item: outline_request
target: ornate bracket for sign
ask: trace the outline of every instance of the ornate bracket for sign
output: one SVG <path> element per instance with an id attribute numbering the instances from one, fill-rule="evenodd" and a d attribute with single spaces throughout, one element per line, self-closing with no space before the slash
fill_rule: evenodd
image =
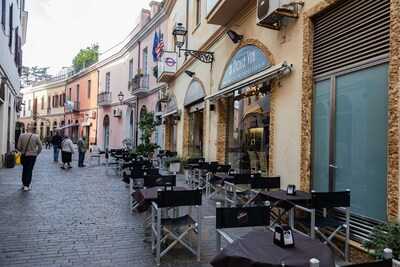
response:
<path id="1" fill-rule="evenodd" d="M 199 51 L 195 50 L 183 49 L 179 49 L 179 55 L 181 51 L 185 52 L 185 56 L 191 55 L 204 63 L 212 63 L 214 60 L 214 53 L 212 52 Z"/>

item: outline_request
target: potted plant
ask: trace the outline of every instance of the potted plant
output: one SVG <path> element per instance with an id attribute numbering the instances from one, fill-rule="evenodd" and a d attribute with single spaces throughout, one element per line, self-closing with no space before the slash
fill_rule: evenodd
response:
<path id="1" fill-rule="evenodd" d="M 386 248 L 390 248 L 393 252 L 393 257 L 398 260 L 400 256 L 400 223 L 390 222 L 392 223 L 386 223 L 376 226 L 372 231 L 370 237 L 368 241 L 364 242 L 363 246 L 366 248 L 371 255 L 379 259 L 383 258 L 383 250 Z"/>
<path id="2" fill-rule="evenodd" d="M 136 153 L 145 157 L 152 158 L 155 150 L 159 147 L 157 144 L 151 142 L 151 138 L 155 130 L 156 124 L 153 113 L 145 111 L 141 117 L 139 123 L 139 128 L 141 131 L 141 137 L 140 135 L 141 144 L 136 147 Z"/>

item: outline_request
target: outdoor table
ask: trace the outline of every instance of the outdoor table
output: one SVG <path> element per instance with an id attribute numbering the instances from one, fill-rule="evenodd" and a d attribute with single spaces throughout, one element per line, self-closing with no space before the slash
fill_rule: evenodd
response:
<path id="1" fill-rule="evenodd" d="M 334 257 L 328 246 L 315 239 L 297 233 L 293 233 L 295 243 L 295 247 L 291 248 L 281 248 L 273 243 L 273 232 L 268 230 L 266 231 L 256 230 L 247 234 L 229 244 L 211 261 L 211 265 L 215 267 L 262 267 L 279 266 L 302 267 L 308 267 L 311 258 L 317 258 L 320 262 L 320 267 L 335 267 Z"/>
<path id="2" fill-rule="evenodd" d="M 311 198 L 311 194 L 307 192 L 301 191 L 296 191 L 296 195 L 288 195 L 285 190 L 280 190 L 276 191 L 271 191 L 263 192 L 265 191 L 259 193 L 265 200 L 269 200 L 275 202 L 282 201 L 286 201 L 290 202 L 295 206 L 289 212 L 289 224 L 295 231 L 294 224 L 294 208 L 297 208 L 310 213 L 311 217 L 311 221 L 310 234 L 313 239 L 315 236 L 315 228 L 314 230 L 315 222 L 315 210 L 307 207 L 310 202 Z"/>

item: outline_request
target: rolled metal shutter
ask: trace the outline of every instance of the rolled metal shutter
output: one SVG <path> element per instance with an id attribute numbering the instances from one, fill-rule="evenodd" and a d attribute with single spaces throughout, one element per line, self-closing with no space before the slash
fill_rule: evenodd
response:
<path id="1" fill-rule="evenodd" d="M 342 0 L 337 4 L 313 18 L 314 28 L 313 53 L 313 61 L 314 75 L 317 76 L 337 71 L 350 66 L 354 64 L 378 58 L 388 57 L 390 46 L 390 0 Z"/>

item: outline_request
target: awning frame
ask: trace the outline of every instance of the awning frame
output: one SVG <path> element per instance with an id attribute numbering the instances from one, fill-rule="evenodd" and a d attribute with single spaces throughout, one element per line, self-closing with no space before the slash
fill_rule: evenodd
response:
<path id="1" fill-rule="evenodd" d="M 205 97 L 205 100 L 213 101 L 221 97 L 225 96 L 245 87 L 254 84 L 273 79 L 274 78 L 284 76 L 290 73 L 293 68 L 293 64 L 288 64 L 286 61 L 282 63 L 268 68 L 240 81 L 221 89 L 216 93 L 209 96 Z"/>

